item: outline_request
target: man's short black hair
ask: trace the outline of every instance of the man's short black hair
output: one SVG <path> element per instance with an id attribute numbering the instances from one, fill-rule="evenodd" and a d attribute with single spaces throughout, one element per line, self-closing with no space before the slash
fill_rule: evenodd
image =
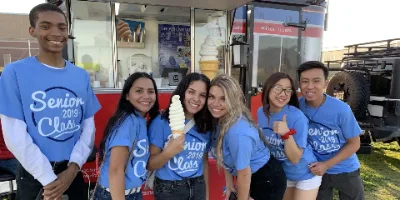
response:
<path id="1" fill-rule="evenodd" d="M 29 14 L 29 19 L 31 27 L 35 27 L 36 23 L 37 22 L 39 13 L 44 12 L 50 11 L 57 12 L 61 14 L 65 17 L 66 22 L 67 22 L 67 18 L 64 12 L 58 7 L 52 4 L 48 3 L 43 3 L 41 4 L 40 4 L 31 9 L 31 10 Z"/>
<path id="2" fill-rule="evenodd" d="M 300 78 L 301 73 L 308 70 L 315 69 L 319 69 L 323 70 L 324 75 L 325 79 L 327 79 L 329 74 L 327 67 L 321 62 L 317 61 L 308 61 L 304 63 L 303 63 L 299 66 L 297 70 L 298 76 Z"/>

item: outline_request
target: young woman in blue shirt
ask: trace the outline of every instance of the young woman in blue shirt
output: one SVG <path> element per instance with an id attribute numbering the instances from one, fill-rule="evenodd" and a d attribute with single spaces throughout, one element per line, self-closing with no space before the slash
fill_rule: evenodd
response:
<path id="1" fill-rule="evenodd" d="M 211 116 L 206 107 L 206 103 L 210 81 L 205 75 L 197 73 L 190 73 L 183 78 L 172 95 L 178 95 L 182 104 L 185 120 L 185 124 L 188 124 L 190 120 L 194 120 L 194 126 L 185 134 L 176 138 L 171 137 L 172 133 L 169 123 L 169 108 L 155 119 L 149 127 L 150 149 L 150 156 L 148 164 L 148 170 L 155 171 L 154 187 L 153 191 L 156 200 L 208 200 L 208 156 L 210 141 L 210 132 L 212 125 Z"/>
<path id="2" fill-rule="evenodd" d="M 208 102 L 208 108 L 212 115 L 216 120 L 217 126 L 216 130 L 212 137 L 212 152 L 217 161 L 218 166 L 224 167 L 226 186 L 226 198 L 229 199 L 232 195 L 237 196 L 237 200 L 249 200 L 247 199 L 262 200 L 266 199 L 273 200 L 282 200 L 286 187 L 286 177 L 281 165 L 277 160 L 270 156 L 270 151 L 265 145 L 263 133 L 255 124 L 248 109 L 245 104 L 244 96 L 241 88 L 237 81 L 228 75 L 222 74 L 213 79 L 209 93 Z M 233 176 L 237 176 L 236 187 L 234 186 Z"/>
<path id="3" fill-rule="evenodd" d="M 147 173 L 146 167 L 149 156 L 149 143 L 147 133 L 147 123 L 145 118 L 148 114 L 150 123 L 158 114 L 159 109 L 156 84 L 150 75 L 138 72 L 131 75 L 125 82 L 117 108 L 115 112 L 108 122 L 100 146 L 100 151 L 104 154 L 104 158 L 100 167 L 100 174 L 94 195 L 94 200 L 141 200 L 142 196 L 141 187 L 146 179 Z"/>
<path id="4" fill-rule="evenodd" d="M 264 84 L 262 94 L 262 105 L 257 112 L 258 124 L 263 132 L 272 155 L 276 159 L 281 163 L 287 178 L 287 187 L 283 200 L 301 200 L 305 199 L 309 200 L 316 199 L 319 187 L 321 183 L 321 176 L 313 175 L 308 166 L 317 161 L 311 146 L 308 142 L 308 120 L 299 107 L 299 103 L 292 78 L 287 73 L 276 72 L 267 79 Z"/>

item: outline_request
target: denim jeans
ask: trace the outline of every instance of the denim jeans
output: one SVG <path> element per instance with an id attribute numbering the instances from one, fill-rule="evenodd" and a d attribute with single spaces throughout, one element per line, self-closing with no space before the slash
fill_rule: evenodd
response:
<path id="1" fill-rule="evenodd" d="M 282 200 L 286 189 L 287 183 L 287 179 L 282 167 L 280 163 L 276 159 L 271 156 L 270 160 L 261 168 L 256 172 L 252 175 L 251 179 L 250 192 L 250 196 L 255 200 Z"/>
<path id="2" fill-rule="evenodd" d="M 112 200 L 111 194 L 103 187 L 99 185 L 95 187 L 96 188 L 93 200 Z M 125 198 L 127 200 L 143 200 L 142 193 L 140 190 L 140 192 L 131 194 L 130 195 L 126 195 Z"/>
<path id="3" fill-rule="evenodd" d="M 155 177 L 154 186 L 154 194 L 155 200 L 205 200 L 206 189 L 205 187 L 204 176 L 192 178 L 177 181 L 173 181 L 163 180 Z"/>
<path id="4" fill-rule="evenodd" d="M 13 174 L 16 175 L 16 173 L 17 167 L 19 163 L 17 159 L 13 158 L 12 159 L 0 160 L 0 168 Z"/>

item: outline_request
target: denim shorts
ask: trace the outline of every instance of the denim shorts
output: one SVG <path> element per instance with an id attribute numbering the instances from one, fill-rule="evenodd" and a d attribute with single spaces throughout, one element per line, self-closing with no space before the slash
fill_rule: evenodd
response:
<path id="1" fill-rule="evenodd" d="M 97 184 L 93 200 L 112 200 L 112 198 L 110 192 L 107 191 L 106 188 L 103 187 Z M 141 190 L 140 192 L 135 193 L 128 195 L 125 196 L 125 199 L 128 200 L 141 200 L 143 199 Z"/>

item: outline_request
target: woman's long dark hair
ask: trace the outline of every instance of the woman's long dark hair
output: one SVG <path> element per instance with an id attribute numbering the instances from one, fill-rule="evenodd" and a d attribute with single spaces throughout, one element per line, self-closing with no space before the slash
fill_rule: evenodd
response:
<path id="1" fill-rule="evenodd" d="M 168 121 L 169 111 L 169 107 L 172 102 L 172 98 L 175 94 L 180 96 L 180 100 L 185 111 L 186 113 L 186 109 L 184 104 L 186 91 L 189 87 L 190 84 L 195 81 L 201 81 L 205 83 L 206 87 L 206 101 L 204 106 L 200 111 L 195 114 L 194 115 L 194 119 L 197 129 L 198 133 L 204 133 L 208 131 L 211 131 L 212 127 L 212 120 L 211 113 L 208 111 L 207 106 L 207 99 L 210 86 L 210 79 L 206 76 L 202 74 L 198 73 L 191 73 L 187 75 L 180 81 L 180 82 L 171 97 L 169 106 L 168 107 L 164 113 L 162 114 L 162 118 Z"/>
<path id="2" fill-rule="evenodd" d="M 154 118 L 159 115 L 159 111 L 158 94 L 156 84 L 153 78 L 149 74 L 141 72 L 137 72 L 133 74 L 126 80 L 122 91 L 120 97 L 115 113 L 110 118 L 104 131 L 103 139 L 100 144 L 100 152 L 101 154 L 105 153 L 105 145 L 108 138 L 118 129 L 121 124 L 129 115 L 133 114 L 137 117 L 136 109 L 126 98 L 131 88 L 137 79 L 142 78 L 146 78 L 151 80 L 155 91 L 156 99 L 153 107 L 149 110 L 148 114 L 150 119 L 148 120 L 147 125 L 149 125 Z M 101 157 L 102 158 L 103 154 Z"/>
<path id="3" fill-rule="evenodd" d="M 269 94 L 271 90 L 275 85 L 276 83 L 282 79 L 289 79 L 289 80 L 291 84 L 292 93 L 288 104 L 297 108 L 299 108 L 299 103 L 295 88 L 293 79 L 287 74 L 282 72 L 278 72 L 274 73 L 264 82 L 262 94 L 262 102 L 264 114 L 269 118 L 270 117 L 269 104 Z"/>

